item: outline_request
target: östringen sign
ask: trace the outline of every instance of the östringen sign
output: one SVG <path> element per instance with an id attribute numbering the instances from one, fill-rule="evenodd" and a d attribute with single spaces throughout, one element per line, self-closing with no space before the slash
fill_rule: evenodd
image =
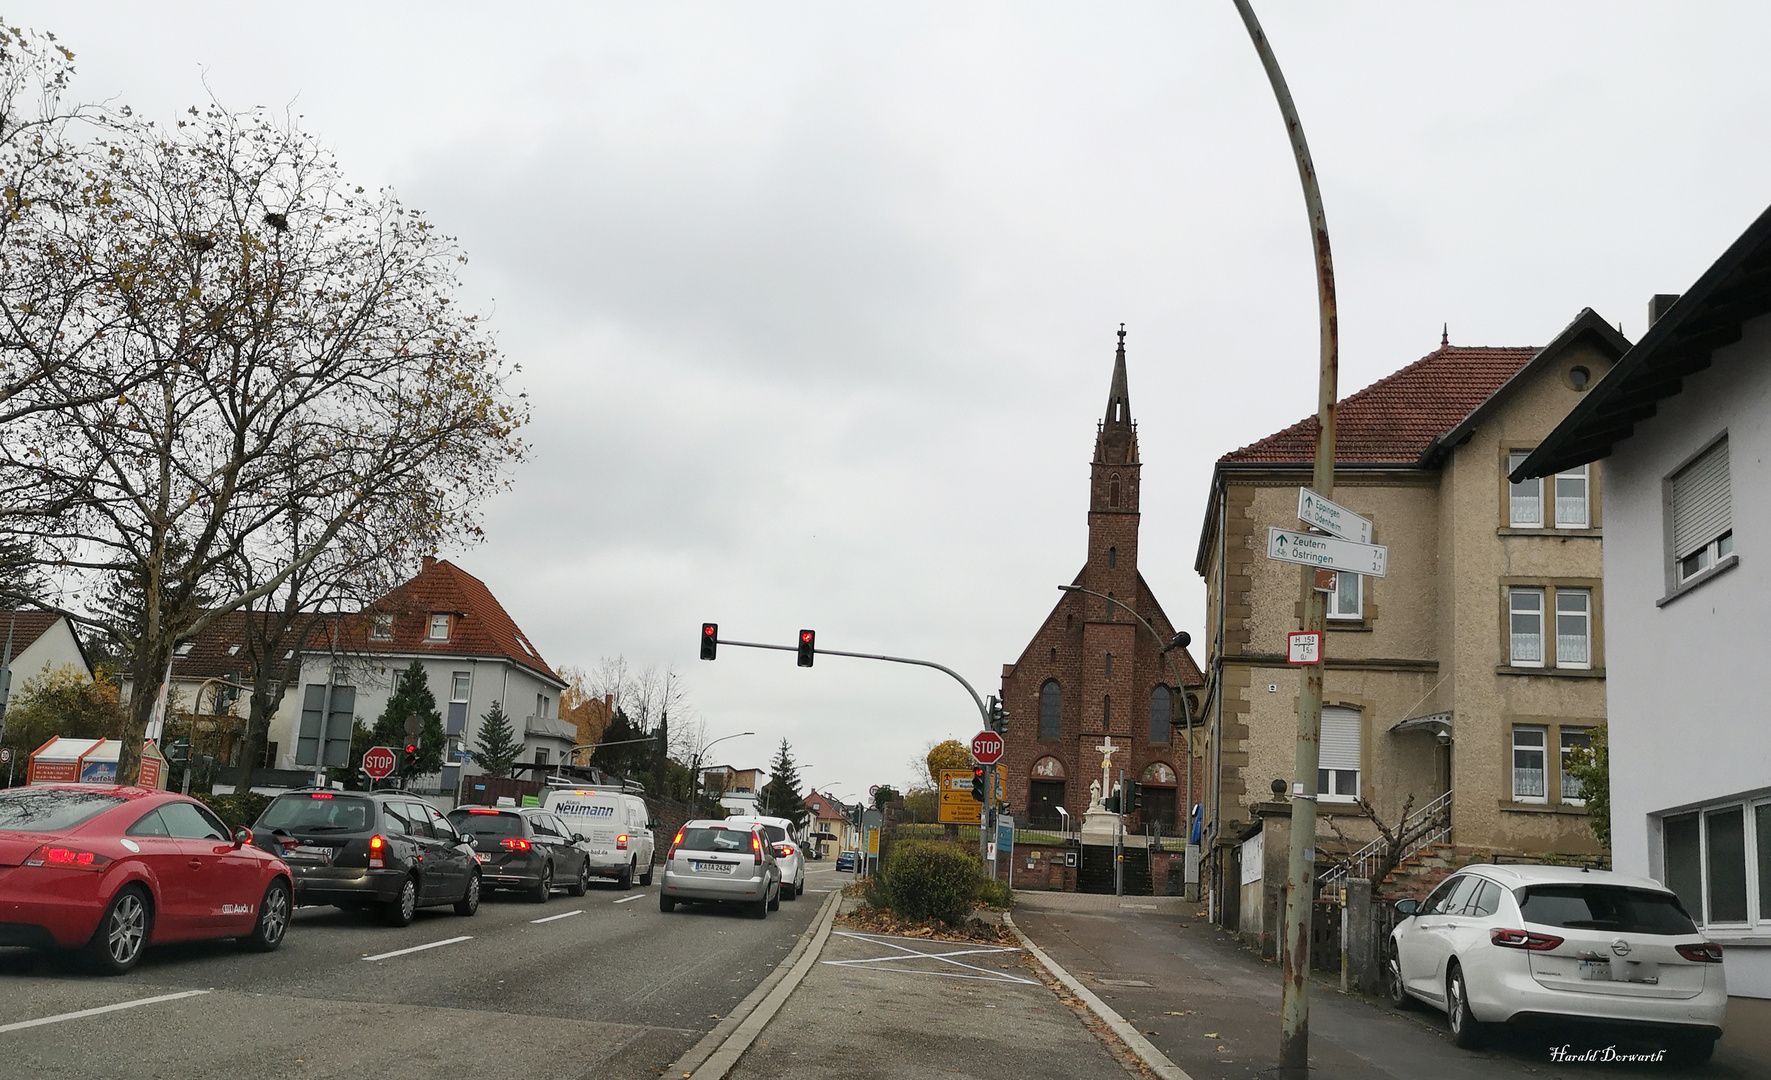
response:
<path id="1" fill-rule="evenodd" d="M 1362 544 L 1370 544 L 1373 536 L 1373 523 L 1307 488 L 1299 487 L 1297 517 L 1306 524 L 1322 530 L 1342 539 Z"/>
<path id="2" fill-rule="evenodd" d="M 1367 544 L 1333 537 L 1269 527 L 1266 557 L 1276 561 L 1305 565 L 1381 578 L 1385 576 L 1387 561 L 1387 546 Z"/>

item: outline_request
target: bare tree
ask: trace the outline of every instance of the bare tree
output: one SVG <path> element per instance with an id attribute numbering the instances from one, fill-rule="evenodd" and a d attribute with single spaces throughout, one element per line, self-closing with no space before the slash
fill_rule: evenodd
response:
<path id="1" fill-rule="evenodd" d="M 119 778 L 134 778 L 141 737 L 175 646 L 231 611 L 266 602 L 343 543 L 395 560 L 479 536 L 477 506 L 525 451 L 515 432 L 527 420 L 526 405 L 505 391 L 509 370 L 476 318 L 454 303 L 462 255 L 454 243 L 392 195 L 350 186 L 312 136 L 259 110 L 235 114 L 213 105 L 167 129 L 135 120 L 114 122 L 84 163 L 114 225 L 102 296 L 119 321 L 99 338 L 105 355 L 144 365 L 145 376 L 113 396 L 20 417 L 0 453 L 0 499 L 17 508 L 13 531 L 55 570 L 60 590 L 53 603 L 123 642 L 134 689 Z"/>

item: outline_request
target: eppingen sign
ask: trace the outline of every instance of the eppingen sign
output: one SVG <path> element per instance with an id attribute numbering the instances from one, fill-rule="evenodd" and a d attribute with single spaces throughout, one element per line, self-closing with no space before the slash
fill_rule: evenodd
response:
<path id="1" fill-rule="evenodd" d="M 1374 523 L 1307 488 L 1299 487 L 1297 517 L 1306 524 L 1327 532 L 1339 538 L 1363 544 L 1371 544 Z"/>

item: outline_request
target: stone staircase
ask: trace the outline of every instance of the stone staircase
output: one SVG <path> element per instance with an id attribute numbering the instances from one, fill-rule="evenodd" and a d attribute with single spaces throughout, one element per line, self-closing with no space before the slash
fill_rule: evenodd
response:
<path id="1" fill-rule="evenodd" d="M 1384 878 L 1377 891 L 1386 898 L 1392 900 L 1407 897 L 1422 899 L 1466 860 L 1460 858 L 1454 845 L 1447 843 L 1434 843 L 1422 848 L 1404 860 Z"/>

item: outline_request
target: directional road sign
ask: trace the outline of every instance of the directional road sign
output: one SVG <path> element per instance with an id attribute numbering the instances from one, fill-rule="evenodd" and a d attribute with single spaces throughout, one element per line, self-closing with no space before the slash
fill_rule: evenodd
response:
<path id="1" fill-rule="evenodd" d="M 1297 517 L 1306 524 L 1320 529 L 1342 539 L 1364 544 L 1372 543 L 1373 523 L 1307 488 L 1299 487 Z"/>
<path id="2" fill-rule="evenodd" d="M 968 769 L 955 770 L 941 770 L 937 822 L 976 825 L 980 822 L 982 804 L 971 796 L 972 771 Z"/>
<path id="3" fill-rule="evenodd" d="M 970 751 L 974 760 L 982 765 L 992 765 L 1000 759 L 1004 751 L 1004 743 L 1001 736 L 991 731 L 980 731 L 970 743 Z"/>
<path id="4" fill-rule="evenodd" d="M 1366 544 L 1337 538 L 1270 527 L 1266 557 L 1276 561 L 1306 565 L 1369 576 L 1385 577 L 1387 562 L 1387 546 Z"/>
<path id="5" fill-rule="evenodd" d="M 395 771 L 397 760 L 395 749 L 384 746 L 369 748 L 363 755 L 361 767 L 365 774 L 377 781 L 384 779 Z"/>

